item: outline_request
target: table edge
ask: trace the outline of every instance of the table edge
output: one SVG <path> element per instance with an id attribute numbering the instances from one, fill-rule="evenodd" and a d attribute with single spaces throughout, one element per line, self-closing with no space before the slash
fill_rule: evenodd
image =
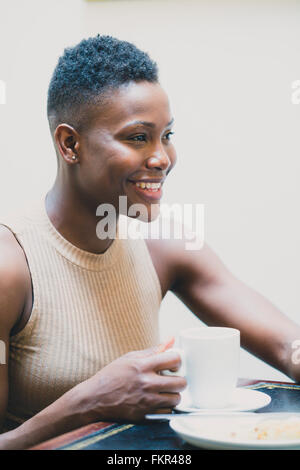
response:
<path id="1" fill-rule="evenodd" d="M 50 439 L 34 446 L 29 448 L 28 450 L 54 450 L 67 445 L 75 441 L 83 438 L 87 436 L 92 433 L 113 425 L 116 423 L 110 422 L 103 422 L 99 422 L 93 423 L 76 429 L 58 436 Z M 261 382 L 268 383 L 287 384 L 296 383 L 290 381 L 290 382 L 270 380 L 258 379 L 240 378 L 238 382 L 238 386 L 245 386 L 254 385 Z"/>

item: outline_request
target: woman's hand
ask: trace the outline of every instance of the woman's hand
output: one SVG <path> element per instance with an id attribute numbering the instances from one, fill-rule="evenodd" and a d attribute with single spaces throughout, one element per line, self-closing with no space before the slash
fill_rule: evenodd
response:
<path id="1" fill-rule="evenodd" d="M 161 370 L 172 369 L 177 370 L 180 366 L 180 356 L 175 352 L 168 352 L 167 348 L 173 345 L 173 341 L 146 350 L 131 352 L 122 356 L 105 367 L 96 374 L 73 389 L 78 410 L 85 423 L 102 420 L 113 421 L 126 421 L 135 422 L 144 418 L 145 414 L 158 412 L 158 410 L 174 408 L 180 401 L 180 392 L 187 386 L 186 381 L 183 377 L 165 376 L 159 374 Z"/>
<path id="2" fill-rule="evenodd" d="M 166 408 L 172 408 L 178 404 L 180 400 L 179 392 L 186 388 L 186 380 L 181 377 L 160 375 L 160 371 L 168 369 L 178 370 L 180 366 L 180 356 L 175 352 L 166 350 L 173 345 L 173 340 L 157 347 L 141 351 L 137 351 L 126 354 L 111 363 L 90 378 L 71 389 L 50 405 L 15 429 L 0 435 L 0 449 L 25 449 L 56 436 L 96 421 L 125 421 L 136 422 L 142 420 L 147 413 L 161 412 Z"/>

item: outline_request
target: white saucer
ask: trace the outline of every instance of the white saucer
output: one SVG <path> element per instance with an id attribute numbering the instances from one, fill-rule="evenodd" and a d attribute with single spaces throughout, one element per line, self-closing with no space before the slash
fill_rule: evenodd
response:
<path id="1" fill-rule="evenodd" d="M 175 416 L 170 422 L 170 427 L 185 441 L 199 448 L 211 449 L 266 450 L 275 450 L 300 449 L 299 429 L 300 413 L 283 413 L 279 412 L 273 413 L 266 413 L 235 412 L 231 413 L 215 414 L 191 415 L 179 414 L 180 418 Z M 269 432 L 262 437 L 264 438 L 259 438 L 259 426 L 264 426 L 264 422 Z M 294 422 L 294 428 L 290 426 Z M 289 438 L 287 433 L 291 433 Z"/>
<path id="2" fill-rule="evenodd" d="M 233 394 L 232 401 L 227 407 L 223 408 L 216 409 L 221 412 L 224 411 L 253 411 L 263 407 L 267 405 L 271 402 L 271 397 L 268 395 L 259 391 L 249 389 L 245 388 L 236 388 Z M 201 410 L 205 410 L 212 411 L 212 409 L 199 408 L 192 405 L 190 397 L 188 391 L 184 391 L 181 395 L 181 402 L 175 408 L 175 410 L 183 412 L 196 412 Z"/>

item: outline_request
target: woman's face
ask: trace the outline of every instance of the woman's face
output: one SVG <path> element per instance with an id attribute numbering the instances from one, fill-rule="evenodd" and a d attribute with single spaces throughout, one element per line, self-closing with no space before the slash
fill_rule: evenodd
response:
<path id="1" fill-rule="evenodd" d="M 81 162 L 77 167 L 77 182 L 83 194 L 98 205 L 108 203 L 114 205 L 118 214 L 119 202 L 119 196 L 127 196 L 127 205 L 128 209 L 132 204 L 143 204 L 148 215 L 148 222 L 156 217 L 162 195 L 162 186 L 167 175 L 176 162 L 176 155 L 171 136 L 172 132 L 172 118 L 167 95 L 159 84 L 154 84 L 147 82 L 137 83 L 133 82 L 110 93 L 104 104 L 100 106 L 87 129 L 80 134 L 78 154 Z"/>

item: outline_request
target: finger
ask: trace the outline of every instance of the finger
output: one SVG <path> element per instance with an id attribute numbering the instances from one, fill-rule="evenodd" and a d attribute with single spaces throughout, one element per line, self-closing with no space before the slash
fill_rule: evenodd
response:
<path id="1" fill-rule="evenodd" d="M 174 337 L 171 337 L 162 343 L 153 347 L 138 351 L 132 351 L 128 354 L 131 354 L 140 357 L 150 357 L 159 353 L 161 353 L 172 347 L 174 345 L 175 339 Z"/>
<path id="2" fill-rule="evenodd" d="M 169 372 L 175 373 L 179 371 L 180 367 L 179 365 L 178 367 L 177 367 L 170 369 L 165 369 L 158 372 L 159 374 L 164 375 L 168 375 L 168 374 L 164 372 L 169 371 L 171 371 Z"/>
<path id="3" fill-rule="evenodd" d="M 172 413 L 172 410 L 174 409 L 170 408 L 161 408 L 154 410 L 153 414 L 168 414 Z"/>
<path id="4" fill-rule="evenodd" d="M 183 391 L 187 386 L 187 382 L 185 378 L 178 376 L 159 376 L 159 380 L 155 379 L 153 379 L 153 390 L 160 392 L 165 392 L 178 393 Z"/>
<path id="5" fill-rule="evenodd" d="M 181 365 L 181 358 L 179 353 L 175 351 L 170 351 L 166 350 L 168 351 L 163 352 L 147 357 L 146 360 L 145 366 L 150 370 L 158 371 L 175 369 L 176 371 Z"/>
<path id="6" fill-rule="evenodd" d="M 158 348 L 157 353 L 164 352 L 168 349 L 172 347 L 174 347 L 173 346 L 175 342 L 175 338 L 172 336 L 158 346 Z"/>
<path id="7" fill-rule="evenodd" d="M 178 393 L 160 393 L 159 396 L 158 404 L 159 408 L 173 408 L 177 406 L 180 403 L 181 399 L 181 395 Z"/>

